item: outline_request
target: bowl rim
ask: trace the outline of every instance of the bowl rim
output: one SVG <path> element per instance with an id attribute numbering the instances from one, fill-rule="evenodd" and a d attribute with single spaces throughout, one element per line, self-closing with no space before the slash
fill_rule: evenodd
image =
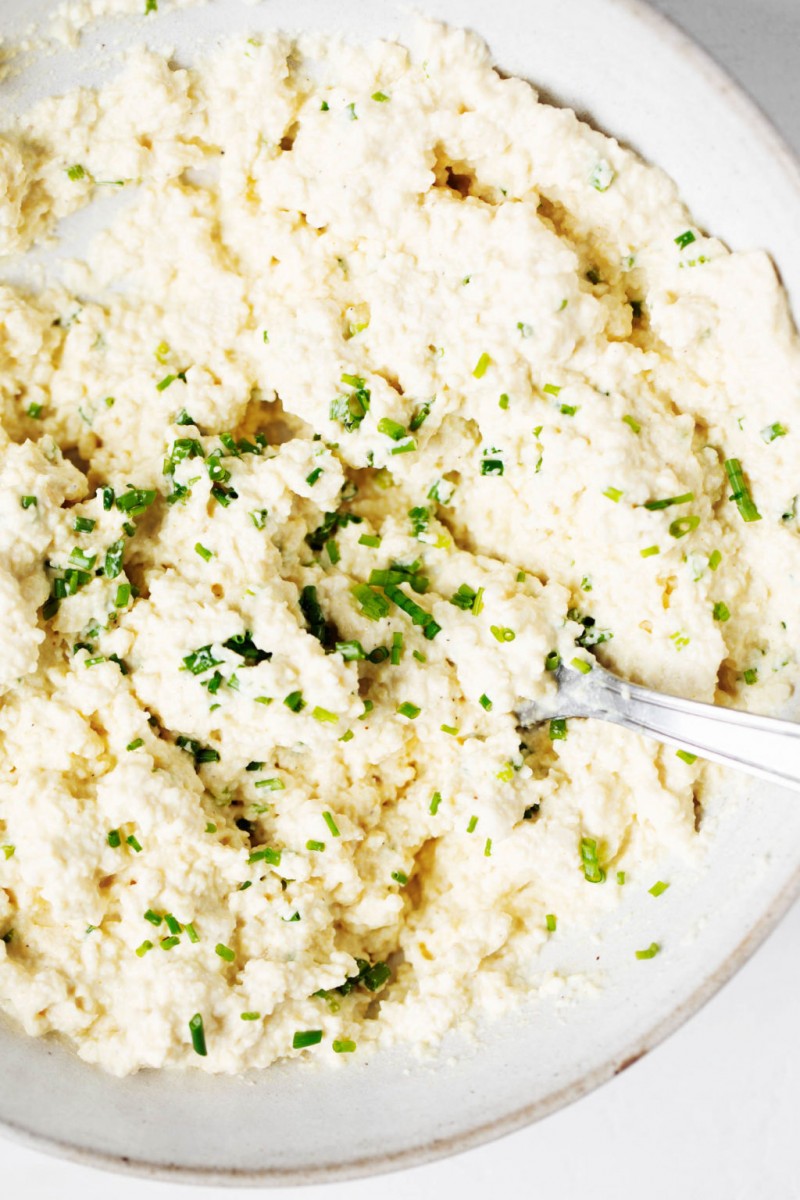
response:
<path id="1" fill-rule="evenodd" d="M 370 1154 L 344 1162 L 303 1168 L 246 1169 L 187 1167 L 177 1163 L 156 1165 L 139 1158 L 86 1149 L 0 1117 L 0 1133 L 27 1148 L 83 1166 L 153 1181 L 193 1185 L 265 1188 L 314 1185 L 366 1178 L 421 1166 L 487 1144 L 533 1124 L 580 1099 L 639 1061 L 697 1013 L 742 967 L 771 934 L 800 895 L 800 863 L 787 882 L 725 960 L 668 1015 L 586 1075 L 543 1098 L 465 1131 L 389 1154 Z M 672 17 L 655 8 L 649 0 L 603 0 L 630 15 L 664 41 L 706 77 L 707 82 L 723 97 L 736 116 L 756 133 L 795 189 L 800 207 L 800 159 L 762 107 L 732 75 Z"/>

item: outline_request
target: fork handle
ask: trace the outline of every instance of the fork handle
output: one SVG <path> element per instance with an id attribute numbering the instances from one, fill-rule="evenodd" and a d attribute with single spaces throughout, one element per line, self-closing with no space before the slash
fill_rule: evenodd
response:
<path id="1" fill-rule="evenodd" d="M 759 716 L 728 708 L 679 698 L 626 682 L 596 664 L 588 676 L 567 667 L 559 667 L 559 708 L 564 715 L 590 717 L 606 720 L 702 757 L 800 791 L 800 724 L 775 718 Z"/>

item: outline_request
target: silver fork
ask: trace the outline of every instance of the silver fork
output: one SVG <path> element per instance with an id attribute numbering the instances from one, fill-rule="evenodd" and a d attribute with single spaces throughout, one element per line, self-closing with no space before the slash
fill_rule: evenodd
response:
<path id="1" fill-rule="evenodd" d="M 607 721 L 678 747 L 694 755 L 732 767 L 781 785 L 800 790 L 800 724 L 775 718 L 759 716 L 723 707 L 675 697 L 627 682 L 595 663 L 587 674 L 562 663 L 554 673 L 558 688 L 556 696 L 543 702 L 523 701 L 517 710 L 520 726 L 527 727 L 554 718 L 592 718 Z"/>

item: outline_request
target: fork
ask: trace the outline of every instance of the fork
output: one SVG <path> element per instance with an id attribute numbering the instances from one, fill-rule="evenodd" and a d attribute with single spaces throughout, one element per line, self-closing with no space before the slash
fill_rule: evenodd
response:
<path id="1" fill-rule="evenodd" d="M 516 710 L 521 727 L 528 727 L 555 718 L 590 718 L 604 720 L 681 748 L 687 758 L 691 755 L 708 759 L 795 790 L 800 790 L 800 724 L 776 718 L 760 716 L 720 706 L 679 698 L 627 682 L 594 662 L 587 673 L 561 663 L 556 670 L 557 693 L 551 701 L 523 701 Z"/>

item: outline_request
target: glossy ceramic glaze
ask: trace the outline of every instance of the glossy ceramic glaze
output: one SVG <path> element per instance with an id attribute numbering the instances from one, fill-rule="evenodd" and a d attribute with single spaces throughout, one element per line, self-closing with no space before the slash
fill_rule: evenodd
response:
<path id="1" fill-rule="evenodd" d="M 772 787 L 723 778 L 707 813 L 698 862 L 671 868 L 672 888 L 655 904 L 644 887 L 631 888 L 618 915 L 593 938 L 560 936 L 549 944 L 543 968 L 592 979 L 595 992 L 556 983 L 524 1012 L 486 1028 L 475 1041 L 453 1036 L 438 1055 L 422 1063 L 398 1051 L 327 1072 L 294 1063 L 246 1080 L 147 1072 L 123 1081 L 101 1074 L 52 1041 L 30 1040 L 0 1023 L 0 1129 L 33 1145 L 90 1164 L 162 1178 L 256 1186 L 317 1182 L 421 1163 L 511 1131 L 567 1104 L 632 1063 L 684 1020 L 738 968 L 780 917 L 800 889 L 800 808 L 796 796 Z M 674 175 L 699 222 L 737 248 L 767 246 L 797 304 L 800 300 L 800 176 L 794 161 L 754 106 L 674 28 L 641 4 L 616 0 L 419 0 L 422 11 L 478 30 L 487 38 L 502 70 L 529 77 L 552 100 L 570 105 Z M 80 50 L 52 55 L 3 89 L 3 106 L 110 73 L 110 52 L 146 37 L 156 46 L 175 46 L 180 60 L 233 29 L 339 29 L 356 38 L 408 32 L 408 13 L 383 0 L 276 0 L 254 7 L 232 0 L 218 0 L 206 8 L 106 23 L 87 35 Z M 14 35 L 54 7 L 53 0 L 1 0 L 0 34 Z M 636 961 L 632 948 L 662 942 L 664 952 L 651 962 Z M 86 234 L 86 218 L 70 227 L 67 243 Z"/>

